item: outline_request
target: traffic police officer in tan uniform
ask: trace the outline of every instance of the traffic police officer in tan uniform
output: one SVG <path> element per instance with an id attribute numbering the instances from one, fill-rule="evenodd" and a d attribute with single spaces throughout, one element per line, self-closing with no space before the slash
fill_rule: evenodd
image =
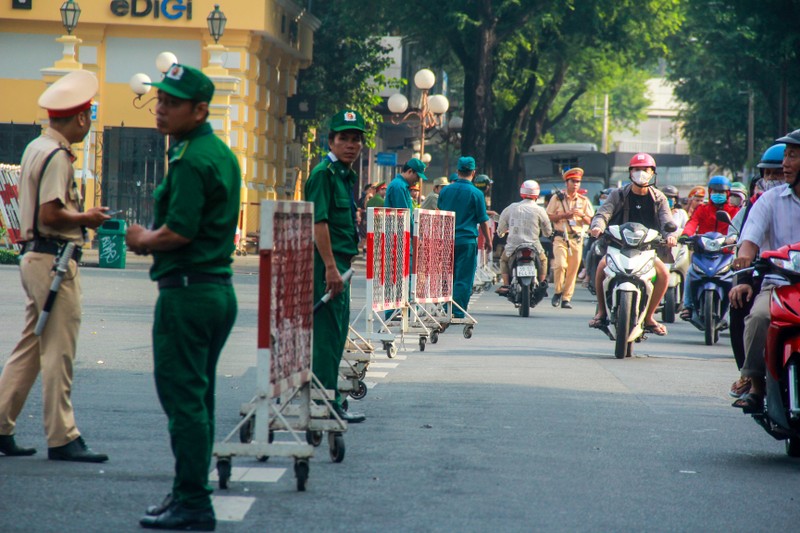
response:
<path id="1" fill-rule="evenodd" d="M 305 186 L 305 199 L 314 203 L 314 301 L 319 301 L 326 292 L 330 292 L 332 298 L 314 314 L 313 331 L 313 355 L 312 370 L 326 389 L 336 391 L 333 406 L 341 418 L 351 423 L 359 423 L 365 420 L 364 415 L 346 412 L 342 406 L 342 398 L 338 391 L 338 372 L 348 334 L 350 315 L 350 282 L 343 280 L 342 276 L 350 267 L 352 259 L 358 254 L 358 239 L 355 222 L 355 202 L 353 196 L 353 188 L 357 181 L 357 175 L 352 166 L 362 150 L 366 128 L 364 118 L 356 111 L 348 109 L 339 112 L 332 117 L 328 139 L 330 151 L 312 171 Z"/>
<path id="2" fill-rule="evenodd" d="M 96 228 L 109 218 L 106 207 L 95 207 L 84 212 L 82 199 L 74 179 L 73 163 L 75 158 L 70 146 L 83 140 L 91 128 L 91 101 L 99 89 L 96 77 L 88 71 L 78 70 L 65 75 L 50 86 L 40 97 L 38 103 L 48 111 L 50 122 L 43 134 L 28 145 L 23 155 L 19 194 L 22 236 L 26 242 L 20 262 L 21 281 L 26 295 L 25 324 L 20 340 L 12 352 L 0 376 L 0 453 L 11 456 L 33 455 L 37 450 L 18 446 L 14 439 L 16 420 L 40 371 L 42 376 L 44 422 L 47 439 L 49 459 L 85 462 L 102 462 L 108 459 L 107 455 L 94 452 L 87 447 L 76 425 L 71 398 L 73 367 L 81 318 L 81 288 L 77 261 L 86 238 L 85 228 Z M 54 263 L 68 242 L 76 243 L 76 247 L 41 336 L 35 335 L 34 330 L 50 291 Z"/>
<path id="3" fill-rule="evenodd" d="M 547 207 L 547 213 L 554 227 L 553 254 L 553 274 L 555 294 L 552 299 L 552 306 L 572 309 L 570 302 L 574 292 L 576 279 L 582 257 L 584 233 L 591 221 L 594 211 L 590 201 L 583 195 L 578 192 L 584 172 L 580 167 L 574 167 L 564 172 L 563 177 L 567 188 L 566 193 L 560 192 L 553 195 Z"/>

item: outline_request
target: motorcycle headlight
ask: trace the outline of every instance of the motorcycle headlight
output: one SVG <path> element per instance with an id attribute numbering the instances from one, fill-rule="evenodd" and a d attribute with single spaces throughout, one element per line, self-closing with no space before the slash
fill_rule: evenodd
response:
<path id="1" fill-rule="evenodd" d="M 705 271 L 700 267 L 696 264 L 693 263 L 692 266 L 693 271 L 698 274 L 702 276 L 706 275 L 705 274 Z"/>
<path id="2" fill-rule="evenodd" d="M 796 251 L 790 251 L 789 254 L 788 259 L 770 258 L 770 261 L 775 265 L 782 269 L 796 273 L 800 274 L 800 252 Z"/>
<path id="3" fill-rule="evenodd" d="M 717 274 L 720 275 L 724 274 L 730 271 L 732 266 L 732 262 L 731 262 L 727 264 L 718 271 Z"/>
<path id="4" fill-rule="evenodd" d="M 719 252 L 724 244 L 724 238 L 720 238 L 714 239 L 705 237 L 701 237 L 701 242 L 704 249 L 709 252 Z"/>
<path id="5" fill-rule="evenodd" d="M 653 261 L 647 261 L 636 271 L 632 275 L 639 276 L 644 273 L 653 268 Z"/>
<path id="6" fill-rule="evenodd" d="M 633 247 L 637 247 L 641 242 L 645 236 L 646 232 L 642 230 L 632 230 L 629 228 L 625 228 L 622 233 L 623 239 L 627 245 Z"/>

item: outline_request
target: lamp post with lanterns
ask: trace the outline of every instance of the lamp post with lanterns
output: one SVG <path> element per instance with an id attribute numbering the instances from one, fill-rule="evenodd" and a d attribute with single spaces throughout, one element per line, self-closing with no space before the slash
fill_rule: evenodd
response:
<path id="1" fill-rule="evenodd" d="M 396 125 L 414 119 L 419 121 L 421 130 L 418 150 L 420 159 L 430 161 L 430 155 L 425 153 L 425 135 L 427 130 L 441 125 L 443 121 L 443 116 L 449 108 L 449 100 L 443 95 L 428 95 L 435 84 L 436 79 L 434 73 L 428 69 L 421 69 L 414 75 L 414 84 L 421 92 L 420 104 L 418 109 L 408 110 L 408 100 L 403 94 L 399 93 L 392 95 L 387 102 L 389 110 L 393 115 L 390 120 Z"/>

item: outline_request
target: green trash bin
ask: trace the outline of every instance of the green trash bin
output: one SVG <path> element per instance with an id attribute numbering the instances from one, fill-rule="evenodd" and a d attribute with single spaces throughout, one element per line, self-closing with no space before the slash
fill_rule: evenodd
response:
<path id="1" fill-rule="evenodd" d="M 99 247 L 99 267 L 104 268 L 113 268 L 124 269 L 126 265 L 126 260 L 127 248 L 125 240 L 126 228 L 126 224 L 125 220 L 115 219 L 106 220 L 97 230 Z"/>

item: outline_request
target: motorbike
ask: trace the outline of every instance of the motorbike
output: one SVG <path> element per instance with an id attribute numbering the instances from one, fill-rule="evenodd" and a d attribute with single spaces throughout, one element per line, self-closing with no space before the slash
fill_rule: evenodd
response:
<path id="1" fill-rule="evenodd" d="M 723 319 L 727 314 L 729 306 L 728 294 L 733 284 L 733 275 L 732 266 L 734 255 L 727 251 L 736 245 L 725 245 L 725 236 L 715 231 L 686 238 L 682 237 L 692 251 L 691 268 L 698 277 L 692 281 L 689 288 L 694 309 L 690 323 L 705 334 L 705 345 L 712 345 L 719 341 L 719 332 L 727 328 L 727 324 Z"/>
<path id="2" fill-rule="evenodd" d="M 507 297 L 519 310 L 519 316 L 528 317 L 531 309 L 535 307 L 544 297 L 546 284 L 538 282 L 537 252 L 533 245 L 524 243 L 516 247 L 511 267 L 511 281 Z"/>
<path id="3" fill-rule="evenodd" d="M 644 324 L 646 310 L 653 295 L 655 271 L 656 247 L 663 243 L 659 232 L 637 223 L 628 222 L 621 225 L 610 225 L 603 235 L 607 247 L 606 256 L 605 279 L 603 285 L 603 294 L 609 314 L 609 322 L 616 328 L 613 335 L 607 325 L 600 328 L 611 340 L 615 341 L 615 357 L 621 359 L 633 356 L 633 343 L 647 339 Z M 665 225 L 666 231 L 671 232 L 677 229 L 673 222 Z"/>
<path id="4" fill-rule="evenodd" d="M 666 323 L 674 323 L 676 313 L 679 309 L 683 300 L 684 283 L 689 269 L 691 265 L 691 252 L 686 244 L 679 244 L 673 251 L 674 257 L 674 261 L 668 265 L 670 272 L 668 288 L 666 292 L 660 309 L 662 321 Z"/>
<path id="5" fill-rule="evenodd" d="M 800 383 L 798 379 L 800 363 L 800 242 L 771 251 L 763 252 L 753 266 L 742 271 L 755 270 L 755 276 L 779 276 L 789 284 L 774 288 L 770 304 L 771 322 L 768 331 L 765 351 L 766 373 L 766 401 L 764 410 L 750 415 L 776 440 L 785 440 L 785 452 L 792 457 L 800 457 Z"/>

